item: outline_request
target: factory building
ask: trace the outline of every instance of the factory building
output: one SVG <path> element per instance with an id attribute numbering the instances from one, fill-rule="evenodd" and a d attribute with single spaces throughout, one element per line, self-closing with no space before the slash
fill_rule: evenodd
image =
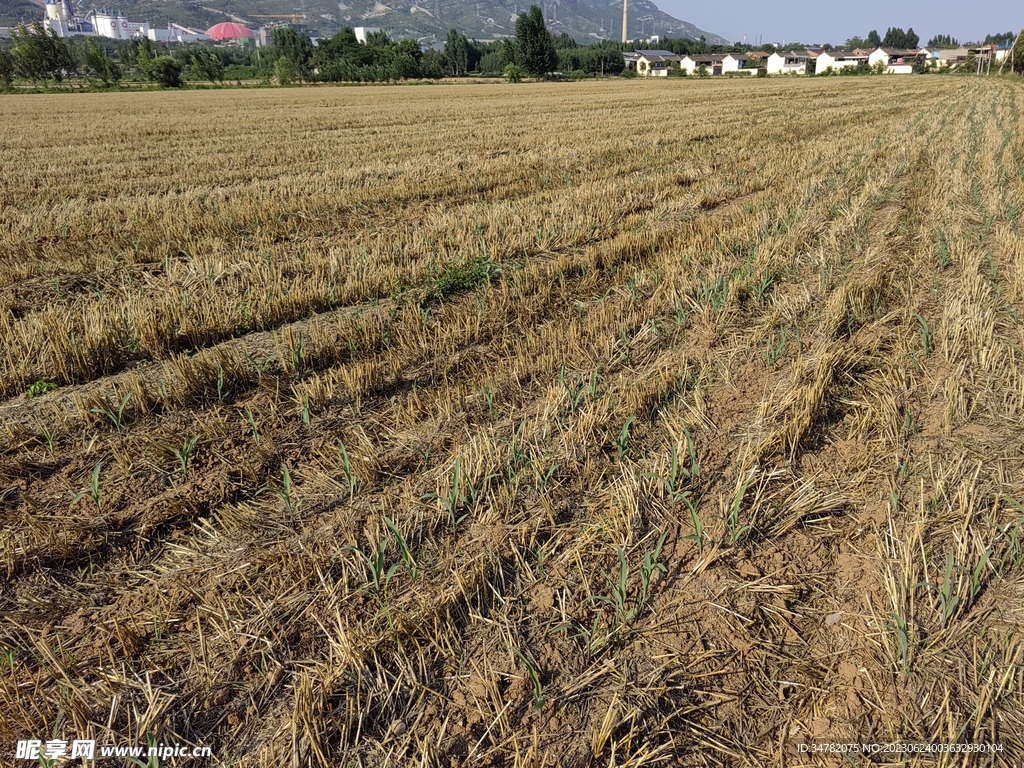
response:
<path id="1" fill-rule="evenodd" d="M 196 30 L 174 23 L 170 23 L 166 29 L 158 29 L 150 28 L 147 32 L 147 37 L 154 42 L 171 43 L 190 43 L 210 40 L 210 37 L 204 32 Z"/>
<path id="2" fill-rule="evenodd" d="M 114 11 L 95 11 L 91 13 L 92 22 L 96 35 L 112 39 L 127 40 L 137 37 L 147 37 L 150 25 L 146 22 L 131 22 L 119 11 Z"/>
<path id="3" fill-rule="evenodd" d="M 206 31 L 206 35 L 211 39 L 217 42 L 240 44 L 254 38 L 253 32 L 243 25 L 238 23 L 229 21 L 219 23 L 211 27 Z"/>
<path id="4" fill-rule="evenodd" d="M 96 36 L 117 40 L 126 40 L 147 38 L 156 42 L 175 43 L 189 43 L 210 40 L 209 36 L 203 32 L 172 23 L 165 29 L 152 29 L 148 22 L 131 21 L 119 10 L 93 10 L 81 15 L 70 0 L 47 0 L 43 25 L 59 37 L 64 38 L 80 35 L 85 36 Z"/>
<path id="5" fill-rule="evenodd" d="M 51 30 L 57 36 L 63 38 L 75 35 L 84 35 L 91 36 L 96 34 L 93 24 L 85 18 L 79 17 L 71 5 L 70 0 L 47 0 L 43 25 Z"/>

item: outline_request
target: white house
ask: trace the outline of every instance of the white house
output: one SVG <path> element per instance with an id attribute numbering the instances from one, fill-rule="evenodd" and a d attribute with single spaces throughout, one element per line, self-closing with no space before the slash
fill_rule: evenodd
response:
<path id="1" fill-rule="evenodd" d="M 657 50 L 641 50 L 636 52 L 639 56 L 636 61 L 637 72 L 643 76 L 667 76 L 673 67 L 677 67 L 682 57 L 669 51 Z"/>
<path id="2" fill-rule="evenodd" d="M 693 75 L 703 67 L 709 75 L 720 75 L 723 71 L 723 65 L 725 56 L 721 54 L 688 54 L 682 58 L 680 65 L 682 69 L 686 70 L 688 75 Z"/>
<path id="3" fill-rule="evenodd" d="M 862 53 L 856 53 L 852 51 L 834 51 L 823 51 L 818 57 L 816 61 L 816 73 L 821 74 L 829 69 L 836 71 L 851 67 L 856 67 L 860 65 L 868 63 L 869 55 Z"/>
<path id="4" fill-rule="evenodd" d="M 740 53 L 729 53 L 723 56 L 721 70 L 722 74 L 726 74 L 733 72 L 741 74 L 756 75 L 758 68 L 758 60 L 749 58 L 748 55 Z"/>
<path id="5" fill-rule="evenodd" d="M 868 59 L 869 66 L 876 67 L 880 62 L 884 62 L 887 72 L 894 74 L 911 74 L 914 70 L 914 66 L 922 54 L 906 49 L 886 48 L 877 48 L 870 55 Z"/>
<path id="6" fill-rule="evenodd" d="M 808 62 L 813 58 L 809 51 L 796 51 L 780 52 L 776 51 L 767 58 L 767 71 L 768 75 L 779 74 L 806 74 Z"/>

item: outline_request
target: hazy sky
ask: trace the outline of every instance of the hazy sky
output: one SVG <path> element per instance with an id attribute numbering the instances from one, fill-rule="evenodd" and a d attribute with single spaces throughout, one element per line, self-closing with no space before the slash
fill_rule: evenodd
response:
<path id="1" fill-rule="evenodd" d="M 658 7 L 671 15 L 694 24 L 699 28 L 719 34 L 731 41 L 741 41 L 745 33 L 749 42 L 761 34 L 765 42 L 798 41 L 806 43 L 830 42 L 837 44 L 854 35 L 866 36 L 871 29 L 877 29 L 882 36 L 890 26 L 914 29 L 924 43 L 935 34 L 950 34 L 962 41 L 981 39 L 988 33 L 1019 31 L 1024 24 L 1024 3 L 1020 0 L 844 0 L 825 0 L 821 2 L 768 3 L 763 0 L 729 0 L 725 2 L 695 3 L 684 0 L 654 0 Z"/>

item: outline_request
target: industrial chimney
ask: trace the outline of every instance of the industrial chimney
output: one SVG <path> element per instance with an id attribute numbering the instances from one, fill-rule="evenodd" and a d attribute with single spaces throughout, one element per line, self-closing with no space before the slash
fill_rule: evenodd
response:
<path id="1" fill-rule="evenodd" d="M 621 42 L 626 44 L 627 40 L 628 14 L 628 0 L 623 0 L 622 34 Z"/>

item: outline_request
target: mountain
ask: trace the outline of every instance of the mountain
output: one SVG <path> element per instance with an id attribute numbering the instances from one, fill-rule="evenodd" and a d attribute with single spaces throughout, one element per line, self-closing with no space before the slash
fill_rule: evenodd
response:
<path id="1" fill-rule="evenodd" d="M 468 37 L 483 40 L 514 36 L 516 16 L 527 10 L 532 3 L 527 0 L 361 0 L 339 0 L 339 7 L 331 13 L 341 25 L 381 27 L 397 37 L 425 38 L 423 42 L 443 41 L 449 29 L 456 28 Z M 592 42 L 603 39 L 619 40 L 621 36 L 622 0 L 551 0 L 537 3 L 544 11 L 548 29 L 555 35 L 566 33 L 580 42 Z M 663 37 L 689 37 L 696 40 L 703 34 L 709 43 L 726 42 L 717 35 L 704 31 L 689 23 L 676 19 L 660 10 L 651 0 L 629 0 L 629 39 L 659 35 Z"/>
<path id="2" fill-rule="evenodd" d="M 229 18 L 257 27 L 266 22 L 257 15 L 305 14 L 303 25 L 313 36 L 328 36 L 345 26 L 379 27 L 397 38 L 414 38 L 427 45 L 443 42 L 449 30 L 455 28 L 470 38 L 487 40 L 513 36 L 516 16 L 529 9 L 530 0 L 355 0 L 106 0 L 108 4 L 121 10 L 133 21 L 147 21 L 153 26 L 165 26 L 170 21 L 203 29 Z M 581 43 L 604 39 L 619 40 L 621 36 L 622 0 L 533 0 L 544 10 L 549 30 L 556 35 L 567 33 Z M 699 39 L 702 35 L 711 44 L 728 42 L 721 37 L 664 13 L 650 0 L 629 0 L 629 39 L 647 38 L 653 35 Z M 43 17 L 42 0 L 0 0 L 0 25 L 11 25 Z"/>

